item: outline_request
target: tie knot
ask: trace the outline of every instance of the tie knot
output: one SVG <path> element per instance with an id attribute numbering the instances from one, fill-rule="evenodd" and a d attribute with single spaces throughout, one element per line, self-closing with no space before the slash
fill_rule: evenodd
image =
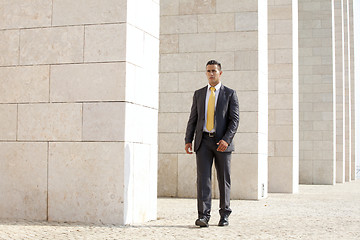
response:
<path id="1" fill-rule="evenodd" d="M 215 87 L 210 87 L 210 89 L 213 93 L 215 91 Z"/>

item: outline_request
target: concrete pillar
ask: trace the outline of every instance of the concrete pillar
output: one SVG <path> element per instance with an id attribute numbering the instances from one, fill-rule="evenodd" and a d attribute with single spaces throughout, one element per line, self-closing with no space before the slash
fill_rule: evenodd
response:
<path id="1" fill-rule="evenodd" d="M 75 1 L 62 0 L 25 2 L 16 0 L 0 2 L 0 85 L 0 113 L 1 117 L 0 132 L 0 193 L 0 218 L 115 224 L 139 223 L 156 218 L 157 142 L 158 82 L 159 5 L 158 1 L 123 1 L 105 0 Z"/>
<path id="2" fill-rule="evenodd" d="M 354 103 L 355 111 L 355 153 L 356 179 L 360 178 L 360 126 L 360 111 L 360 56 L 360 1 L 353 1 L 353 20 L 354 28 L 353 26 L 354 34 L 354 87 L 354 91 L 355 105 Z"/>
<path id="3" fill-rule="evenodd" d="M 345 83 L 345 79 L 343 76 L 343 68 L 344 64 L 343 51 L 343 14 L 341 1 L 333 1 L 334 12 L 333 21 L 333 25 L 334 37 L 333 41 L 334 45 L 333 49 L 335 69 L 336 93 L 336 182 L 341 183 L 345 182 L 345 133 L 345 124 L 344 120 L 345 114 L 345 89 L 344 87 Z"/>
<path id="4" fill-rule="evenodd" d="M 159 183 L 158 187 L 160 196 L 196 197 L 196 182 L 195 155 L 186 155 L 184 151 L 184 135 L 192 100 L 193 92 L 207 84 L 205 73 L 205 63 L 211 59 L 217 59 L 222 63 L 224 73 L 222 77 L 222 83 L 238 91 L 240 106 L 240 124 L 238 132 L 235 138 L 236 149 L 232 157 L 232 199 L 257 199 L 267 196 L 267 143 L 268 119 L 267 46 L 267 1 L 216 1 L 162 0 L 161 5 L 160 53 L 160 96 L 159 119 Z M 216 189 L 216 181 L 214 181 L 214 196 L 217 196 Z"/>
<path id="5" fill-rule="evenodd" d="M 289 0 L 280 2 L 274 1 L 269 1 L 269 87 L 269 192 L 278 192 L 293 193 L 298 191 L 299 177 L 299 124 L 298 113 L 299 109 L 298 90 L 298 7 L 297 1 Z"/>
<path id="6" fill-rule="evenodd" d="M 349 67 L 350 77 L 350 86 L 351 92 L 350 90 L 351 98 L 351 147 L 351 156 L 350 154 L 351 160 L 351 180 L 355 180 L 356 178 L 356 173 L 355 154 L 356 150 L 355 149 L 355 127 L 356 129 L 355 120 L 355 81 L 354 74 L 355 76 L 354 69 L 354 17 L 353 12 L 354 14 L 353 5 L 353 0 L 348 0 L 349 20 L 349 36 L 350 42 L 349 40 L 350 46 L 350 63 Z"/>
<path id="7" fill-rule="evenodd" d="M 311 184 L 335 184 L 336 136 L 336 118 L 335 107 L 336 101 L 335 82 L 333 78 L 332 35 L 332 2 L 326 0 L 304 1 L 299 1 L 299 81 L 300 103 L 300 183 Z"/>
<path id="8" fill-rule="evenodd" d="M 351 176 L 350 175 L 351 168 L 350 157 L 350 150 L 351 152 L 350 143 L 351 139 L 350 138 L 350 114 L 349 110 L 350 104 L 350 98 L 349 71 L 349 38 L 348 31 L 349 33 L 348 24 L 347 0 L 342 0 L 343 9 L 342 7 L 343 15 L 343 35 L 344 33 L 343 42 L 344 45 L 343 49 L 344 59 L 343 74 L 345 81 L 344 80 L 345 96 L 345 119 L 344 117 L 345 125 L 345 177 L 345 181 L 349 181 Z"/>

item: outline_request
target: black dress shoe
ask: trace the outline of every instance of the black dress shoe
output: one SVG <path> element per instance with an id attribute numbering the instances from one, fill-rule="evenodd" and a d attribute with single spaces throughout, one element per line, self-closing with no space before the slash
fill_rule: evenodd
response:
<path id="1" fill-rule="evenodd" d="M 219 220 L 218 226 L 228 226 L 229 224 L 228 217 L 221 217 L 220 222 Z"/>
<path id="2" fill-rule="evenodd" d="M 208 224 L 208 219 L 203 217 L 204 218 L 200 218 L 196 220 L 195 225 L 201 227 L 206 227 L 210 226 Z"/>

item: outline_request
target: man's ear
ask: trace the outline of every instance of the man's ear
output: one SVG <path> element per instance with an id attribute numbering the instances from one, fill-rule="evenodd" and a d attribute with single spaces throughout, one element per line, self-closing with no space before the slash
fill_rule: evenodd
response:
<path id="1" fill-rule="evenodd" d="M 220 76 L 221 76 L 223 72 L 221 70 L 220 72 Z"/>

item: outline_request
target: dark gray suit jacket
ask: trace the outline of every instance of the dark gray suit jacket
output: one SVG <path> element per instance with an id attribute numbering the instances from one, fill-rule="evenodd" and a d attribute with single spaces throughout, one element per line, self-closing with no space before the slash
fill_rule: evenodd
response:
<path id="1" fill-rule="evenodd" d="M 232 142 L 234 136 L 237 130 L 239 123 L 239 105 L 237 96 L 235 91 L 221 84 L 219 95 L 217 101 L 215 112 L 215 139 L 217 142 L 221 140 L 226 141 L 229 145 L 225 152 L 229 152 L 234 151 L 234 145 Z M 195 133 L 195 143 L 193 149 L 195 152 L 198 150 L 201 143 L 205 118 L 205 102 L 206 98 L 207 86 L 198 90 L 194 93 L 190 116 L 188 121 L 185 138 L 185 143 L 192 143 Z"/>

